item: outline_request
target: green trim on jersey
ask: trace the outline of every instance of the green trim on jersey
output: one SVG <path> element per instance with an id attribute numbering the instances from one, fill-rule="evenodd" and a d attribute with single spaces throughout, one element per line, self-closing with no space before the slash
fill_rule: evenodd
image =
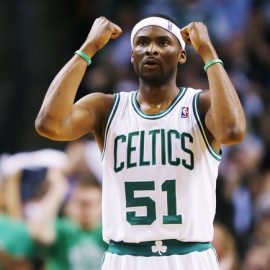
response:
<path id="1" fill-rule="evenodd" d="M 152 120 L 159 119 L 163 117 L 173 110 L 172 109 L 176 106 L 176 105 L 182 98 L 186 92 L 187 90 L 187 88 L 181 87 L 178 94 L 174 100 L 167 109 L 159 113 L 155 114 L 147 114 L 141 111 L 140 107 L 137 101 L 137 99 L 138 89 L 137 91 L 132 93 L 132 104 L 134 109 L 137 114 L 143 118 Z"/>
<path id="2" fill-rule="evenodd" d="M 168 240 L 152 241 L 145 242 L 135 243 L 130 243 L 110 241 L 109 246 L 108 252 L 112 253 L 112 254 L 136 256 L 151 257 L 157 256 L 158 257 L 162 256 L 181 255 L 187 254 L 193 252 L 200 252 L 205 251 L 213 247 L 210 242 L 184 242 L 172 239 Z"/>
<path id="3" fill-rule="evenodd" d="M 120 94 L 118 93 L 113 95 L 114 97 L 114 98 L 111 109 L 110 110 L 108 119 L 105 131 L 104 140 L 104 144 L 102 153 L 101 158 L 102 161 L 103 159 L 106 147 L 107 140 L 107 136 L 109 128 L 115 114 L 120 101 Z"/>
<path id="4" fill-rule="evenodd" d="M 199 100 L 199 96 L 201 92 L 200 92 L 196 94 L 195 95 L 193 99 L 193 109 L 196 120 L 200 130 L 205 143 L 210 153 L 216 160 L 220 161 L 222 157 L 219 153 L 216 152 L 210 144 L 207 138 L 207 136 L 203 127 L 203 125 L 200 118 L 199 110 L 199 106 L 198 104 Z"/>

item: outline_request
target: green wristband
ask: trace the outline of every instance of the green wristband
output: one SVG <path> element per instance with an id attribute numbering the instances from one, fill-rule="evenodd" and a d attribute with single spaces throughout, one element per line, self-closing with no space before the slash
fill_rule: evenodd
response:
<path id="1" fill-rule="evenodd" d="M 213 65 L 219 63 L 223 65 L 224 65 L 223 61 L 220 59 L 215 59 L 208 61 L 204 66 L 204 71 L 207 72 L 208 68 Z"/>
<path id="2" fill-rule="evenodd" d="M 83 58 L 88 64 L 88 67 L 92 62 L 92 61 L 90 57 L 82 51 L 81 50 L 77 50 L 74 54 L 76 54 Z"/>

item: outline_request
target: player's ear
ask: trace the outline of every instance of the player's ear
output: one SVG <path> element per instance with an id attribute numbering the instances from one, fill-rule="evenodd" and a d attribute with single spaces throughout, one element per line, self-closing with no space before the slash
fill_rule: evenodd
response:
<path id="1" fill-rule="evenodd" d="M 186 51 L 181 49 L 179 53 L 178 62 L 180 64 L 184 64 L 185 63 L 187 58 L 186 55 Z"/>
<path id="2" fill-rule="evenodd" d="M 131 50 L 131 63 L 134 64 L 133 50 Z"/>

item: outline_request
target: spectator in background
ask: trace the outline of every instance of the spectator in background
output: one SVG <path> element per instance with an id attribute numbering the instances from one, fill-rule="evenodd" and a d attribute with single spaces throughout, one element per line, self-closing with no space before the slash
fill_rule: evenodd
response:
<path id="1" fill-rule="evenodd" d="M 270 81 L 269 82 L 270 60 L 270 56 L 269 52 L 270 48 L 270 18 L 269 14 L 270 8 L 270 4 L 268 0 L 259 0 L 253 1 L 253 9 L 249 16 L 249 20 L 248 24 L 246 28 L 247 36 L 246 40 L 248 47 L 251 65 L 255 66 L 257 68 L 253 68 L 250 75 L 252 79 L 260 81 L 265 85 L 269 87 Z"/>
<path id="2" fill-rule="evenodd" d="M 2 155 L 0 161 L 0 178 L 5 179 L 13 175 L 18 171 L 28 168 L 31 169 L 43 167 L 62 167 L 66 164 L 67 160 L 66 154 L 61 151 L 52 149 L 44 149 L 35 151 L 27 152 L 23 152 L 17 153 L 13 155 Z"/>
<path id="3" fill-rule="evenodd" d="M 79 180 L 74 189 L 65 208 L 66 217 L 58 218 L 57 215 L 64 201 L 67 190 L 67 180 L 59 170 L 50 170 L 48 174 L 48 178 L 50 182 L 50 186 L 49 190 L 40 203 L 40 214 L 31 219 L 29 223 L 32 236 L 40 243 L 43 248 L 43 253 L 45 257 L 47 270 L 60 270 L 64 269 L 81 270 L 100 270 L 103 254 L 107 248 L 102 239 L 100 222 L 101 208 L 101 191 L 98 182 L 94 179 L 83 179 Z"/>
<path id="4" fill-rule="evenodd" d="M 34 244 L 31 237 L 26 223 L 20 220 L 12 218 L 5 214 L 5 209 L 7 205 L 5 198 L 12 194 L 6 194 L 7 189 L 6 184 L 0 176 L 0 270 L 28 270 L 32 269 L 32 260 L 35 256 L 34 248 Z"/>
<path id="5" fill-rule="evenodd" d="M 89 155 L 90 142 L 87 140 L 80 140 L 69 143 L 66 148 L 65 152 L 49 149 L 40 150 L 31 152 L 19 153 L 3 158 L 0 163 L 2 179 L 2 187 L 4 195 L 4 201 L 1 203 L 5 205 L 6 214 L 14 218 L 27 220 L 36 214 L 39 210 L 39 201 L 45 192 L 47 187 L 46 176 L 48 168 L 65 168 L 66 175 L 68 179 L 69 187 L 69 191 L 71 194 L 73 188 L 76 184 L 77 179 L 87 177 L 92 177 L 92 171 L 93 165 L 97 159 L 97 152 L 93 153 Z M 96 169 L 95 172 L 95 177 L 100 177 L 98 174 L 100 170 Z"/>
<path id="6" fill-rule="evenodd" d="M 55 150 L 47 149 L 31 152 L 19 153 L 2 158 L 0 164 L 1 169 L 0 192 L 0 208 L 5 214 L 0 215 L 0 265 L 7 269 L 17 270 L 22 269 L 39 269 L 43 263 L 43 259 L 30 250 L 34 250 L 32 241 L 28 231 L 27 222 L 31 223 L 43 211 L 42 207 L 43 197 L 49 187 L 49 181 L 47 181 L 47 174 L 52 170 L 64 168 L 67 176 L 67 190 L 64 200 L 66 200 L 70 197 L 73 198 L 73 190 L 77 190 L 76 185 L 81 178 L 93 178 L 91 168 L 93 168 L 98 161 L 96 157 L 98 151 L 93 151 L 93 145 L 85 139 L 68 144 L 65 152 Z M 96 167 L 95 174 L 100 180 L 100 171 Z M 97 253 L 94 248 L 90 254 Z M 70 202 L 75 201 L 71 199 Z"/>
<path id="7" fill-rule="evenodd" d="M 221 42 L 225 41 L 235 34 L 243 31 L 246 25 L 247 19 L 250 9 L 251 4 L 251 0 L 200 0 L 201 4 L 208 14 L 210 18 L 211 22 L 210 29 L 211 27 L 212 32 L 217 39 Z"/>
<path id="8" fill-rule="evenodd" d="M 270 212 L 268 213 L 266 213 L 260 217 L 256 223 L 255 231 L 254 232 L 252 238 L 252 243 L 256 243 L 264 245 L 268 247 L 270 252 Z"/>
<path id="9" fill-rule="evenodd" d="M 216 223 L 214 226 L 214 234 L 213 245 L 217 253 L 217 258 L 218 256 L 219 262 L 220 270 L 238 270 L 239 268 L 237 255 L 235 241 L 232 235 L 224 225 Z"/>
<path id="10" fill-rule="evenodd" d="M 50 149 L 44 149 L 42 150 L 27 152 L 23 152 L 12 155 L 4 155 L 0 160 L 0 176 L 2 184 L 3 193 L 2 202 L 5 212 L 11 217 L 17 219 L 26 219 L 30 216 L 35 214 L 37 203 L 42 194 L 41 189 L 43 189 L 44 182 L 47 170 L 47 168 L 62 168 L 67 165 L 68 160 L 67 155 L 61 151 Z"/>
<path id="11" fill-rule="evenodd" d="M 1 177 L 0 175 L 0 214 L 4 209 L 5 205 L 4 194 L 4 183 L 2 178 Z"/>
<path id="12" fill-rule="evenodd" d="M 250 247 L 250 249 L 248 250 L 244 259 L 243 268 L 243 270 L 269 270 L 270 260 L 270 252 L 269 247 L 262 244 L 258 244 Z"/>
<path id="13" fill-rule="evenodd" d="M 7 270 L 31 270 L 31 260 L 35 255 L 34 244 L 28 230 L 26 223 L 16 220 L 10 218 L 4 214 L 0 214 L 0 269 Z"/>
<path id="14" fill-rule="evenodd" d="M 260 222 L 260 218 L 264 216 L 266 216 L 270 214 L 270 172 L 268 169 L 268 171 L 261 175 L 261 178 L 257 180 L 257 186 L 254 185 L 253 190 L 254 188 L 253 194 L 254 192 L 254 212 L 257 222 Z M 270 228 L 270 222 L 269 224 L 269 230 Z M 270 238 L 269 241 L 270 243 Z"/>
<path id="15" fill-rule="evenodd" d="M 260 141 L 256 137 L 248 135 L 240 145 L 233 147 L 228 151 L 228 149 L 224 149 L 224 159 L 219 172 L 224 186 L 222 191 L 226 200 L 227 206 L 231 207 L 231 218 L 232 224 L 226 224 L 233 232 L 237 240 L 237 246 L 240 257 L 242 257 L 246 250 L 254 221 L 254 198 L 259 196 L 256 190 L 256 186 L 260 180 L 259 166 L 262 159 L 264 149 L 263 148 Z M 217 210 L 220 222 L 226 219 L 221 215 L 225 213 L 224 208 Z"/>
<path id="16" fill-rule="evenodd" d="M 100 151 L 95 141 L 93 140 L 91 140 L 87 142 L 85 152 L 85 160 L 87 164 L 94 176 L 98 181 L 100 183 L 102 183 L 102 164 L 100 158 Z"/>

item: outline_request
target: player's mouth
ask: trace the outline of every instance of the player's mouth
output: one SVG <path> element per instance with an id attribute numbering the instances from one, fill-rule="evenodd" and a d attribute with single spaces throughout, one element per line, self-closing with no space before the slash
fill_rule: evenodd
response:
<path id="1" fill-rule="evenodd" d="M 159 66 L 161 64 L 159 60 L 155 58 L 151 57 L 148 58 L 143 61 L 143 66 L 149 68 L 153 68 Z"/>

